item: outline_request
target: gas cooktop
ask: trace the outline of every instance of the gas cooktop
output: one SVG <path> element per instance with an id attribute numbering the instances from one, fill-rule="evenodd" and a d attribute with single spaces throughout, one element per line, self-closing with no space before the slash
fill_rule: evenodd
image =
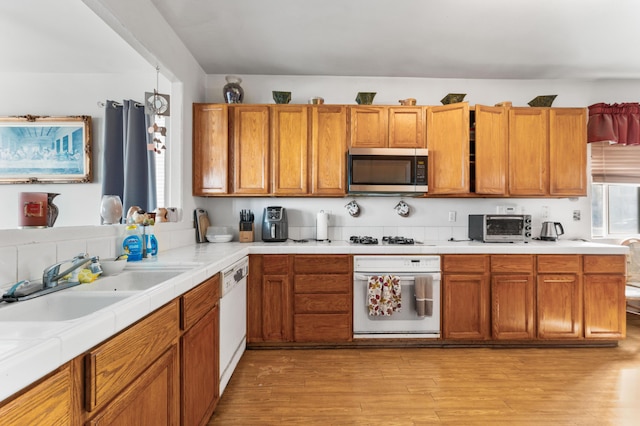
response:
<path id="1" fill-rule="evenodd" d="M 396 236 L 384 236 L 382 239 L 382 244 L 397 245 L 408 245 L 417 244 L 413 238 L 409 238 Z M 349 240 L 351 244 L 375 245 L 379 244 L 378 239 L 373 237 L 367 236 L 351 236 Z"/>

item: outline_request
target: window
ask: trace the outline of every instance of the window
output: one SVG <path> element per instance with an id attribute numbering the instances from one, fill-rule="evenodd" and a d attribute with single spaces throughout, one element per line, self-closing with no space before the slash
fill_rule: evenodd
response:
<path id="1" fill-rule="evenodd" d="M 614 237 L 619 238 L 640 233 L 640 146 L 631 146 L 598 142 L 591 144 L 592 174 L 593 179 L 592 190 L 592 236 L 601 238 Z"/>

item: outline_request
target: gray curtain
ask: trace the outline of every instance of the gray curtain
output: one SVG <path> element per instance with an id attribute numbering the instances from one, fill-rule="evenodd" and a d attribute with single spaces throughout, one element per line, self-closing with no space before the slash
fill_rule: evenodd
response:
<path id="1" fill-rule="evenodd" d="M 157 208 L 155 152 L 147 149 L 147 145 L 152 143 L 152 136 L 147 130 L 152 124 L 152 117 L 145 115 L 143 104 L 130 100 L 125 100 L 122 104 L 108 100 L 105 106 L 104 141 L 104 154 L 102 164 L 102 195 L 119 195 L 123 204 L 123 212 L 125 216 L 131 206 L 138 206 L 146 211 L 153 211 Z"/>

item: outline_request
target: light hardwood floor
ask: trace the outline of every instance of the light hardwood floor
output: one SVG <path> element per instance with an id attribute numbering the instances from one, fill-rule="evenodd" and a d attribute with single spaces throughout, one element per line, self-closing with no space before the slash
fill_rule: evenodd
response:
<path id="1" fill-rule="evenodd" d="M 208 425 L 550 425 L 640 425 L 640 317 L 628 316 L 627 338 L 617 348 L 552 348 L 548 349 L 430 348 L 413 349 L 251 350 L 245 353 Z"/>

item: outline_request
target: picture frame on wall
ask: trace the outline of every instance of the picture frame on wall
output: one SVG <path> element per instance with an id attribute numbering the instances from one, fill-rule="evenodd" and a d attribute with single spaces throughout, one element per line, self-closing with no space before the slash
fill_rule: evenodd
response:
<path id="1" fill-rule="evenodd" d="M 13 117 L 0 117 L 0 184 L 31 183 L 87 183 L 92 181 L 91 156 L 92 158 L 91 116 L 64 116 L 58 117 L 25 115 Z"/>

